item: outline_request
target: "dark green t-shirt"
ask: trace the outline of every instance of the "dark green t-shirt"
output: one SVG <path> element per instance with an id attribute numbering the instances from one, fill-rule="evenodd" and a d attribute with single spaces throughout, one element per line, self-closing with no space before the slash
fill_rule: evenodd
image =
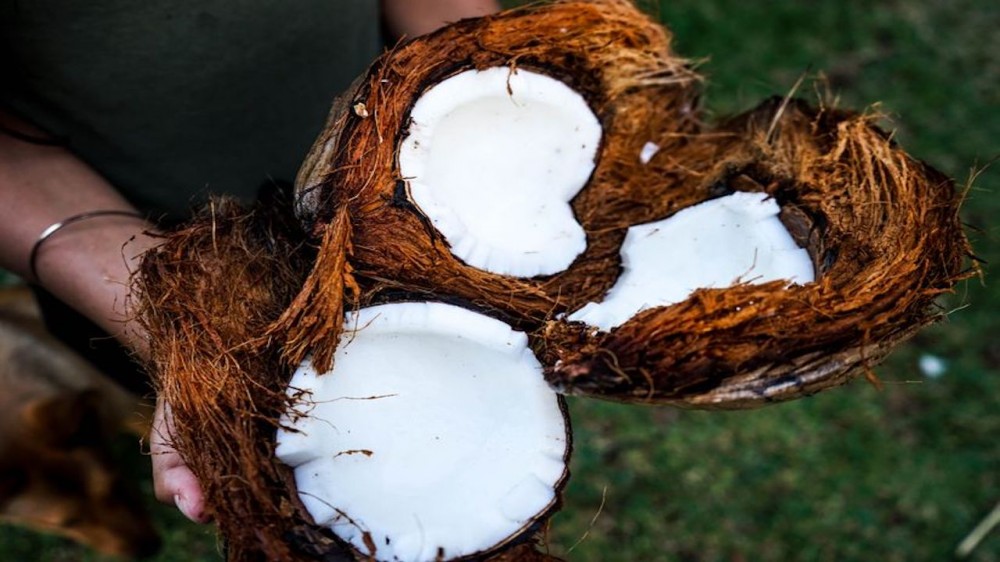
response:
<path id="1" fill-rule="evenodd" d="M 67 138 L 71 149 L 105 176 L 134 203 L 145 210 L 179 216 L 210 193 L 231 193 L 248 200 L 267 181 L 290 181 L 323 123 L 331 101 L 374 58 L 380 47 L 378 4 L 375 0 L 0 0 L 0 77 L 0 103 L 57 136 Z"/>

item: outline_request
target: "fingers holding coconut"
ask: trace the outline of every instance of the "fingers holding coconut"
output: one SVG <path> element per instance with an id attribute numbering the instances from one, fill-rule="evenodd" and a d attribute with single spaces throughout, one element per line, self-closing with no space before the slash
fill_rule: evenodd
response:
<path id="1" fill-rule="evenodd" d="M 267 335 L 303 287 L 303 263 L 310 251 L 290 218 L 291 210 L 277 203 L 247 209 L 229 200 L 215 200 L 192 221 L 165 235 L 163 244 L 143 257 L 136 294 L 144 295 L 135 312 L 149 337 L 148 367 L 163 405 L 170 403 L 170 416 L 163 415 L 154 458 L 157 468 L 159 498 L 175 502 L 196 520 L 209 512 L 228 542 L 230 560 L 284 560 L 297 558 L 304 543 L 312 551 L 334 552 L 338 549 L 331 538 L 312 534 L 297 503 L 286 490 L 292 476 L 273 459 L 273 440 L 278 418 L 286 406 L 285 386 L 288 374 L 277 338 Z"/>
<path id="2" fill-rule="evenodd" d="M 154 489 L 155 496 L 161 502 L 176 506 L 184 516 L 196 523 L 207 523 L 211 519 L 205 509 L 204 497 L 199 482 L 178 453 L 172 444 L 173 420 L 169 405 L 160 398 L 157 403 L 150 435 Z"/>

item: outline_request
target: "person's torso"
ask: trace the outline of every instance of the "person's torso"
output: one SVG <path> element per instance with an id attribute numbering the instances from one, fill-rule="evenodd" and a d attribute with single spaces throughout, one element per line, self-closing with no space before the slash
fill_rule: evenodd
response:
<path id="1" fill-rule="evenodd" d="M 143 209 L 178 215 L 210 192 L 236 194 L 248 199 L 266 180 L 290 181 L 323 122 L 332 99 L 363 70 L 380 49 L 378 3 L 373 0 L 334 1 L 330 0 L 153 0 L 138 2 L 131 0 L 0 0 L 0 59 L 4 76 L 0 103 L 55 135 L 68 138 L 71 148 Z"/>

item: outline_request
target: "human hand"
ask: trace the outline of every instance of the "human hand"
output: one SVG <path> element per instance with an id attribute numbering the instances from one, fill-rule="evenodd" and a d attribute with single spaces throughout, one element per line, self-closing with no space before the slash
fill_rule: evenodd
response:
<path id="1" fill-rule="evenodd" d="M 0 110 L 0 126 L 23 135 L 0 134 L 0 267 L 33 281 L 115 337 L 140 358 L 147 357 L 145 333 L 128 308 L 130 278 L 142 254 L 159 243 L 154 226 L 135 217 L 137 210 L 98 173 L 63 145 L 27 141 L 23 138 L 46 138 L 43 131 Z M 168 409 L 158 400 L 151 436 L 152 462 L 156 497 L 166 503 L 176 505 L 185 516 L 196 522 L 207 522 L 203 494 L 198 481 L 171 445 L 171 417 Z M 58 227 L 58 236 L 47 235 L 41 248 L 39 234 L 72 217 L 92 216 L 68 228 Z"/>
<path id="2" fill-rule="evenodd" d="M 206 514 L 204 496 L 199 482 L 172 445 L 173 419 L 169 405 L 162 397 L 158 397 L 150 437 L 155 497 L 160 501 L 177 507 L 185 517 L 196 523 L 207 523 L 212 519 Z"/>

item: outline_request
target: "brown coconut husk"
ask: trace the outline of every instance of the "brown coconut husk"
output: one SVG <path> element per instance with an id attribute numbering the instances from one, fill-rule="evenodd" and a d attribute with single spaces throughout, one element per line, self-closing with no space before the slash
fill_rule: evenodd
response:
<path id="1" fill-rule="evenodd" d="M 710 131 L 671 158 L 683 158 L 688 171 L 683 181 L 671 188 L 706 199 L 736 190 L 765 192 L 777 199 L 783 210 L 781 218 L 800 245 L 810 250 L 817 272 L 817 283 L 785 287 L 784 281 L 699 291 L 679 304 L 647 310 L 607 334 L 577 324 L 551 320 L 535 339 L 549 366 L 546 378 L 563 392 L 627 401 L 715 408 L 745 408 L 804 396 L 844 383 L 879 362 L 890 349 L 942 315 L 934 301 L 971 273 L 964 265 L 970 251 L 958 217 L 959 198 L 950 179 L 904 153 L 874 124 L 879 116 L 808 107 L 804 102 L 775 99 Z"/>
<path id="2" fill-rule="evenodd" d="M 381 58 L 333 108 L 327 128 L 317 141 L 298 178 L 300 213 L 313 227 L 315 237 L 321 238 L 337 210 L 347 207 L 354 229 L 352 265 L 374 290 L 450 296 L 523 329 L 532 329 L 554 314 L 601 296 L 613 283 L 618 273 L 618 250 L 627 226 L 645 212 L 649 198 L 633 187 L 650 184 L 634 180 L 645 173 L 637 157 L 646 141 L 657 140 L 667 147 L 697 128 L 695 113 L 697 76 L 670 49 L 670 37 L 664 29 L 625 0 L 567 1 L 532 6 L 481 19 L 464 21 L 402 45 Z M 535 69 L 560 79 L 585 97 L 606 131 L 592 179 L 571 204 L 587 235 L 588 249 L 565 272 L 546 278 L 525 279 L 493 274 L 468 266 L 452 255 L 448 245 L 409 199 L 396 160 L 397 145 L 406 131 L 407 116 L 413 103 L 428 86 L 463 70 L 505 67 Z M 311 275 L 325 278 L 329 273 L 319 265 Z"/>
<path id="3" fill-rule="evenodd" d="M 227 542 L 228 558 L 233 561 L 313 559 L 308 554 L 335 553 L 340 549 L 329 535 L 313 528 L 295 493 L 292 471 L 274 460 L 274 439 L 280 415 L 290 405 L 285 393 L 289 373 L 278 346 L 266 336 L 270 327 L 285 312 L 302 286 L 314 253 L 303 244 L 304 235 L 280 208 L 262 205 L 250 211 L 231 201 L 217 200 L 185 226 L 166 236 L 163 244 L 145 256 L 135 283 L 138 316 L 149 335 L 149 365 L 159 397 L 170 403 L 175 429 L 169 438 L 198 479 L 205 494 L 207 515 L 213 517 Z"/>

